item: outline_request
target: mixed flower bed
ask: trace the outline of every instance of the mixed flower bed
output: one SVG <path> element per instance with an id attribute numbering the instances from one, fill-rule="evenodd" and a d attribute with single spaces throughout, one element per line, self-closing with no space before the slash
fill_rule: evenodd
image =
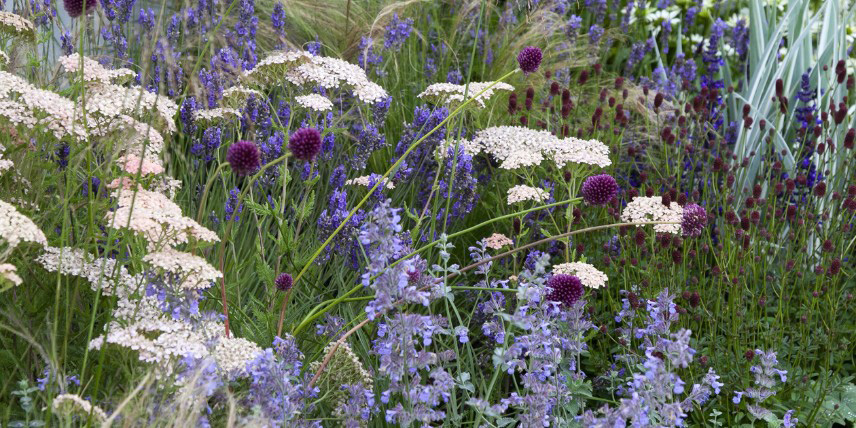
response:
<path id="1" fill-rule="evenodd" d="M 11 0 L 0 14 L 0 361 L 0 426 L 434 426 L 519 427 L 728 426 L 846 426 L 856 423 L 855 275 L 856 271 L 855 51 L 856 7 L 845 2 L 640 0 L 399 2 L 206 0 L 177 4 L 113 0 Z"/>

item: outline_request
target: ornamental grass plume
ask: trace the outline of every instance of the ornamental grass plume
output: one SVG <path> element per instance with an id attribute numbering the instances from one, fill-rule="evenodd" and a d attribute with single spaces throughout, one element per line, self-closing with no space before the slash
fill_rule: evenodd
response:
<path id="1" fill-rule="evenodd" d="M 236 174 L 240 176 L 248 175 L 256 171 L 260 166 L 260 155 L 258 147 L 251 141 L 242 140 L 235 143 L 230 146 L 227 153 L 227 160 Z"/>

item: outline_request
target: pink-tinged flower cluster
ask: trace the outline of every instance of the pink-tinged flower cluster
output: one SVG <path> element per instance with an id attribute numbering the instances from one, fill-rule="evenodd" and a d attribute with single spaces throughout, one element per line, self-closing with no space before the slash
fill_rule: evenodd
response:
<path id="1" fill-rule="evenodd" d="M 147 239 L 151 247 L 173 246 L 188 242 L 192 239 L 198 241 L 215 242 L 219 241 L 219 237 L 212 231 L 202 226 L 194 220 L 183 215 L 179 206 L 161 193 L 141 189 L 134 191 L 115 190 L 113 195 L 117 200 L 118 206 L 115 211 L 106 213 L 105 221 L 113 228 L 122 229 L 126 228 Z"/>
<path id="2" fill-rule="evenodd" d="M 142 176 L 160 174 L 164 172 L 164 168 L 161 164 L 150 159 L 143 159 L 136 155 L 131 154 L 120 157 L 117 161 L 121 169 L 126 172 L 133 175 L 138 173 Z"/>
<path id="3" fill-rule="evenodd" d="M 497 233 L 495 233 L 490 236 L 483 239 L 485 246 L 486 247 L 491 249 L 498 250 L 506 246 L 513 245 L 513 241 L 505 235 Z"/>

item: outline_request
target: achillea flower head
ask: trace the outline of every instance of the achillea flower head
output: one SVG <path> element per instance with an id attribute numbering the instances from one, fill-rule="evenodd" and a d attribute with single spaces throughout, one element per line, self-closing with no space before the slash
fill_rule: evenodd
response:
<path id="1" fill-rule="evenodd" d="M 240 377 L 245 377 L 249 374 L 247 369 L 249 363 L 255 359 L 259 354 L 264 352 L 258 345 L 244 338 L 232 337 L 222 337 L 214 349 L 212 355 L 217 364 L 219 371 L 229 379 L 234 379 Z"/>
<path id="2" fill-rule="evenodd" d="M 332 110 L 333 104 L 328 98 L 318 94 L 310 94 L 308 95 L 295 97 L 295 100 L 298 104 L 307 109 L 317 112 L 322 112 Z"/>
<path id="3" fill-rule="evenodd" d="M 507 203 L 510 205 L 519 202 L 532 201 L 541 202 L 547 200 L 549 197 L 549 193 L 542 189 L 524 185 L 518 185 L 509 189 L 507 193 Z"/>
<path id="4" fill-rule="evenodd" d="M 583 285 L 590 288 L 596 289 L 607 286 L 608 276 L 590 264 L 581 262 L 573 262 L 555 265 L 553 268 L 553 275 L 570 275 L 578 278 Z"/>
<path id="5" fill-rule="evenodd" d="M 98 4 L 98 0 L 64 0 L 63 3 L 65 9 L 71 18 L 76 18 L 84 14 L 87 14 L 93 10 Z M 84 9 L 84 1 L 85 3 L 85 12 Z"/>
<path id="6" fill-rule="evenodd" d="M 490 236 L 483 239 L 485 247 L 497 250 L 509 245 L 513 245 L 513 241 L 506 236 L 498 233 L 495 233 Z"/>
<path id="7" fill-rule="evenodd" d="M 290 138 L 288 147 L 296 159 L 307 161 L 311 161 L 317 156 L 321 149 L 322 141 L 320 133 L 316 128 L 301 128 L 292 134 Z"/>
<path id="8" fill-rule="evenodd" d="M 104 421 L 109 418 L 106 413 L 100 407 L 77 395 L 71 394 L 62 394 L 55 397 L 52 402 L 52 406 L 56 412 L 63 416 L 69 417 L 75 415 L 85 419 L 91 415 L 94 422 L 99 423 Z"/>
<path id="9" fill-rule="evenodd" d="M 21 242 L 29 242 L 39 244 L 42 246 L 47 246 L 46 236 L 31 219 L 17 211 L 16 207 L 1 200 L 0 201 L 0 242 L 3 246 L 0 256 L 3 258 Z"/>
<path id="10" fill-rule="evenodd" d="M 615 179 L 608 174 L 601 174 L 586 178 L 582 186 L 581 191 L 584 200 L 591 205 L 603 205 L 610 202 L 617 194 L 619 189 L 618 185 Z"/>
<path id="11" fill-rule="evenodd" d="M 528 46 L 519 53 L 517 58 L 520 69 L 525 73 L 534 73 L 539 67 L 542 60 L 542 52 L 540 48 L 533 46 Z"/>
<path id="12" fill-rule="evenodd" d="M 285 292 L 291 289 L 293 285 L 293 279 L 291 275 L 287 273 L 280 273 L 275 280 L 275 284 L 276 288 L 280 291 Z"/>
<path id="13" fill-rule="evenodd" d="M 227 153 L 227 160 L 230 164 L 234 172 L 240 176 L 247 175 L 257 170 L 260 165 L 260 155 L 259 150 L 254 143 L 250 141 L 243 140 L 235 143 L 230 146 Z"/>
<path id="14" fill-rule="evenodd" d="M 4 281 L 8 282 L 14 286 L 18 286 L 22 284 L 22 279 L 17 274 L 17 270 L 16 266 L 11 264 L 5 263 L 0 264 L 0 285 L 2 285 Z"/>
<path id="15" fill-rule="evenodd" d="M 681 225 L 684 236 L 700 236 L 707 222 L 707 214 L 704 208 L 696 204 L 688 204 L 683 210 Z"/>
<path id="16" fill-rule="evenodd" d="M 546 296 L 547 300 L 561 303 L 564 307 L 570 307 L 582 297 L 583 293 L 583 286 L 581 281 L 577 276 L 565 274 L 555 274 L 548 280 L 547 285 L 549 290 Z"/>
<path id="17" fill-rule="evenodd" d="M 668 222 L 672 224 L 658 224 L 654 225 L 654 231 L 659 232 L 677 234 L 681 232 L 680 222 L 682 222 L 683 210 L 676 202 L 671 202 L 668 207 L 662 204 L 662 197 L 652 196 L 648 197 L 638 196 L 630 201 L 623 210 L 621 216 L 622 221 L 635 223 L 650 222 Z M 643 225 L 637 225 L 638 228 Z"/>

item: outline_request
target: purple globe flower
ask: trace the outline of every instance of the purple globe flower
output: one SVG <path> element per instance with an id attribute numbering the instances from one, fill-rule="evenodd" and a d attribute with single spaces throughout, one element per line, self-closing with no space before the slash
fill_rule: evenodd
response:
<path id="1" fill-rule="evenodd" d="M 601 174 L 586 178 L 581 188 L 581 193 L 585 201 L 591 205 L 603 205 L 611 201 L 618 194 L 619 187 L 615 179 L 610 174 Z"/>
<path id="2" fill-rule="evenodd" d="M 707 222 L 707 214 L 705 209 L 697 204 L 689 204 L 684 207 L 681 225 L 684 236 L 697 236 L 701 235 L 702 231 L 705 227 Z"/>
<path id="3" fill-rule="evenodd" d="M 228 150 L 226 158 L 235 173 L 240 176 L 247 175 L 257 170 L 260 165 L 260 155 L 258 147 L 251 141 L 242 140 L 231 145 Z"/>
<path id="4" fill-rule="evenodd" d="M 280 291 L 285 292 L 291 289 L 293 284 L 293 279 L 291 275 L 287 273 L 281 273 L 275 280 L 275 284 L 276 288 Z"/>
<path id="5" fill-rule="evenodd" d="M 536 71 L 540 66 L 542 59 L 542 52 L 540 48 L 533 46 L 528 46 L 519 53 L 517 59 L 520 69 L 525 73 L 531 73 Z"/>
<path id="6" fill-rule="evenodd" d="M 319 153 L 322 145 L 322 141 L 320 133 L 316 128 L 301 128 L 292 134 L 290 138 L 288 147 L 295 158 L 306 161 L 312 161 Z"/>
<path id="7" fill-rule="evenodd" d="M 558 302 L 567 307 L 571 306 L 579 300 L 583 294 L 583 286 L 580 279 L 577 276 L 565 274 L 556 274 L 551 277 L 547 283 L 548 292 L 546 296 L 546 300 Z"/>
<path id="8" fill-rule="evenodd" d="M 76 18 L 84 14 L 84 0 L 64 0 L 63 2 L 65 10 L 71 18 Z M 86 15 L 87 14 L 92 11 L 98 4 L 98 0 L 85 0 Z"/>

